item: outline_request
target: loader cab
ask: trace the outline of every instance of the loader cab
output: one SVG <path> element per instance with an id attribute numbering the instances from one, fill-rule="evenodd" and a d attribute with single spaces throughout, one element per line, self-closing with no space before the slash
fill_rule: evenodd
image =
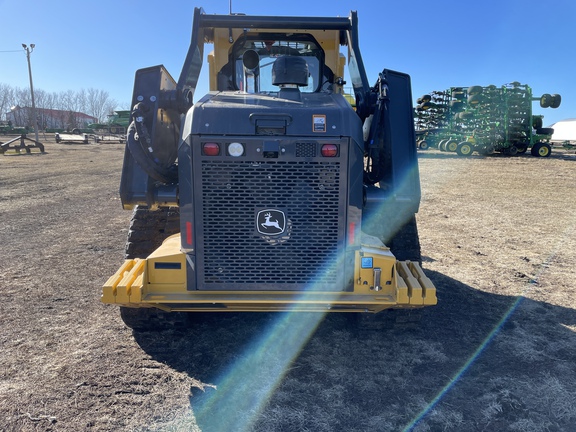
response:
<path id="1" fill-rule="evenodd" d="M 251 37 L 241 37 L 233 46 L 230 51 L 230 62 L 219 71 L 220 90 L 232 89 L 249 93 L 258 93 L 269 94 L 278 92 L 280 86 L 292 85 L 298 87 L 303 92 L 317 92 L 328 78 L 322 73 L 324 64 L 324 52 L 311 35 L 293 35 L 289 37 L 285 34 L 259 34 Z"/>
<path id="2" fill-rule="evenodd" d="M 237 91 L 249 94 L 265 94 L 276 96 L 280 89 L 288 87 L 298 88 L 302 93 L 315 93 L 325 91 L 343 93 L 341 84 L 344 74 L 345 56 L 340 52 L 341 42 L 341 35 L 339 31 L 313 31 L 306 32 L 290 30 L 266 31 L 259 30 L 245 31 L 238 29 L 231 30 L 214 28 L 208 37 L 214 48 L 208 55 L 208 59 L 211 91 Z"/>

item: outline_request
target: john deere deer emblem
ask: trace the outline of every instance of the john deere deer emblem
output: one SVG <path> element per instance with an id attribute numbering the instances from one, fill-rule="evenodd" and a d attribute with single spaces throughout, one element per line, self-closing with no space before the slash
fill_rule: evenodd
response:
<path id="1" fill-rule="evenodd" d="M 282 234 L 285 230 L 286 226 L 286 218 L 284 212 L 279 210 L 271 209 L 263 210 L 258 212 L 256 220 L 257 229 L 260 234 L 271 235 L 278 235 Z"/>

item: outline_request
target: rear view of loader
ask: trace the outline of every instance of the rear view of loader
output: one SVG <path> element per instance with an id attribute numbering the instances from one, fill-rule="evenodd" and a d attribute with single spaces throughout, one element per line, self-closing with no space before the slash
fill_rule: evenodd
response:
<path id="1" fill-rule="evenodd" d="M 241 311 L 377 312 L 391 308 L 418 308 L 436 304 L 436 289 L 420 267 L 421 257 L 415 216 L 421 199 L 412 111 L 410 77 L 384 68 L 373 85 L 369 85 L 358 45 L 358 21 L 355 11 L 348 18 L 278 17 L 231 15 L 206 15 L 201 8 L 195 10 L 190 48 L 177 82 L 161 65 L 137 71 L 120 190 L 123 208 L 133 210 L 124 264 L 103 286 L 102 302 L 120 305 L 124 322 L 134 328 L 150 327 L 182 315 L 168 312 Z M 206 43 L 213 44 L 214 49 L 207 57 L 210 73 L 210 92 L 193 103 Z M 354 91 L 355 108 L 348 102 L 343 92 L 346 63 Z M 347 46 L 347 60 L 339 51 Z"/>

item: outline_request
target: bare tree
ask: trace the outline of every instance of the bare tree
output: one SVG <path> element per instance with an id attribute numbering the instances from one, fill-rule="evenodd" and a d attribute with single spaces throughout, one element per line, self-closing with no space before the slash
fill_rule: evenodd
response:
<path id="1" fill-rule="evenodd" d="M 0 84 L 0 120 L 5 119 L 5 116 L 13 105 L 14 95 L 14 91 L 12 87 L 5 84 Z"/>
<path id="2" fill-rule="evenodd" d="M 78 112 L 87 113 L 88 113 L 89 110 L 88 97 L 86 90 L 82 88 L 77 94 Z"/>
<path id="3" fill-rule="evenodd" d="M 31 107 L 31 99 L 30 90 L 27 88 L 23 88 L 15 87 L 13 95 L 13 102 L 12 106 L 19 107 Z M 30 110 L 19 110 L 15 112 L 16 117 L 15 119 L 17 124 L 20 125 L 31 127 L 33 126 L 33 122 L 30 114 Z"/>
<path id="4" fill-rule="evenodd" d="M 78 93 L 72 90 L 67 90 L 67 91 L 59 93 L 60 105 L 59 109 L 64 111 L 79 112 L 80 108 L 80 104 L 77 97 Z"/>
<path id="5" fill-rule="evenodd" d="M 37 108 L 62 111 L 61 125 L 56 127 L 66 127 L 75 126 L 76 120 L 70 120 L 78 118 L 73 114 L 79 112 L 95 117 L 100 122 L 104 123 L 107 119 L 107 115 L 113 113 L 118 104 L 115 100 L 110 98 L 107 91 L 90 88 L 77 91 L 71 90 L 49 93 L 41 89 L 35 89 L 35 100 Z M 4 118 L 13 106 L 26 107 L 31 107 L 31 97 L 29 88 L 20 88 L 0 83 L 0 119 Z M 33 123 L 28 114 L 28 110 L 19 110 L 16 121 L 22 125 L 29 125 Z M 49 127 L 45 118 L 41 115 L 38 122 L 41 128 Z"/>
<path id="6" fill-rule="evenodd" d="M 106 116 L 112 112 L 117 104 L 116 101 L 109 98 L 109 93 L 105 91 L 99 90 L 90 87 L 87 91 L 87 113 L 92 116 L 97 118 L 99 122 L 103 122 L 106 120 Z"/>

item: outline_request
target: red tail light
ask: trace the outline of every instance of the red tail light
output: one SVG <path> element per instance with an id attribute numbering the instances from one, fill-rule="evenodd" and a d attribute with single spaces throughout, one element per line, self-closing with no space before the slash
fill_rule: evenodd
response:
<path id="1" fill-rule="evenodd" d="M 203 153 L 204 155 L 209 156 L 218 156 L 220 153 L 220 147 L 218 143 L 213 143 L 209 142 L 207 143 L 203 143 L 203 148 L 202 146 Z"/>
<path id="2" fill-rule="evenodd" d="M 336 157 L 338 154 L 338 146 L 334 144 L 323 144 L 321 148 L 321 152 L 322 156 L 327 157 Z"/>

